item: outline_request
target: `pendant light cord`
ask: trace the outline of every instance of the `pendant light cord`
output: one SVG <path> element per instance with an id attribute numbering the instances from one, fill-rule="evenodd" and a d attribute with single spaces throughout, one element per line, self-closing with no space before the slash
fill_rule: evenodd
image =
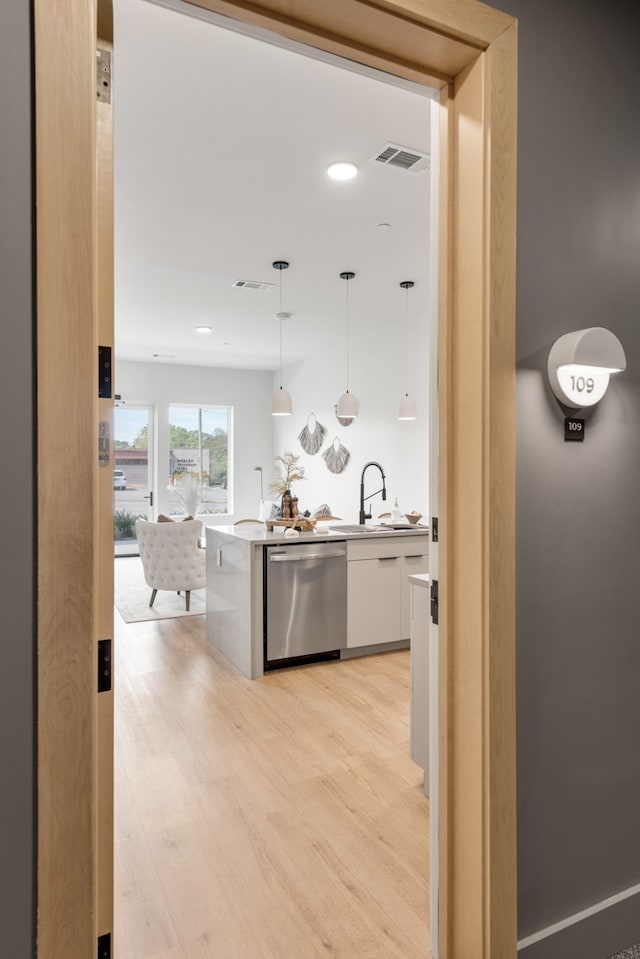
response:
<path id="1" fill-rule="evenodd" d="M 405 287 L 406 311 L 406 377 L 405 381 L 406 395 L 408 395 L 410 363 L 409 356 L 410 345 L 409 324 L 409 287 Z"/>
<path id="2" fill-rule="evenodd" d="M 346 308 L 346 392 L 349 393 L 349 367 L 350 363 L 349 348 L 349 281 L 355 277 L 355 273 L 347 271 L 340 273 L 340 278 L 344 280 L 346 284 L 345 298 Z"/>
<path id="3" fill-rule="evenodd" d="M 279 320 L 280 361 L 279 359 L 280 373 L 280 390 L 283 390 L 282 381 L 283 357 L 282 322 L 284 316 L 290 317 L 291 314 L 284 314 L 282 308 L 282 270 L 289 268 L 289 262 L 282 260 L 277 260 L 272 263 L 273 268 L 278 270 L 279 274 L 279 311 L 277 315 Z"/>
<path id="4" fill-rule="evenodd" d="M 409 386 L 410 360 L 410 334 L 409 311 L 409 290 L 415 286 L 414 281 L 403 281 L 399 284 L 405 291 L 406 316 L 405 321 L 406 331 L 405 329 L 406 339 L 406 368 L 405 391 L 405 396 L 409 396 L 408 388 Z"/>
<path id="5" fill-rule="evenodd" d="M 347 277 L 346 282 L 346 392 L 349 392 L 349 280 Z"/>
<path id="6" fill-rule="evenodd" d="M 283 355 L 282 344 L 282 271 L 280 268 L 279 273 L 279 312 L 278 316 L 279 320 L 279 330 L 280 352 L 280 389 L 282 389 L 282 359 Z"/>

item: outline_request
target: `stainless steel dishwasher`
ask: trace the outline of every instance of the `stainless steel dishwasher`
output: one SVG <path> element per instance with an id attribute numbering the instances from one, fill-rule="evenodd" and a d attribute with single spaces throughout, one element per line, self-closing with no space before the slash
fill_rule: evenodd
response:
<path id="1" fill-rule="evenodd" d="M 347 615 L 347 588 L 346 541 L 273 545 L 264 548 L 265 605 L 264 616 L 264 669 L 271 669 L 314 661 L 339 658 L 340 650 L 346 647 Z"/>

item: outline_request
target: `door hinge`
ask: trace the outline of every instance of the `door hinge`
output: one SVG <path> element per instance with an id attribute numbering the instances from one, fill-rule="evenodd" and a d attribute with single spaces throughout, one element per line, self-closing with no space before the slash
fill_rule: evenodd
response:
<path id="1" fill-rule="evenodd" d="M 99 356 L 99 366 L 98 377 L 99 399 L 112 399 L 112 386 L 113 382 L 112 371 L 112 348 L 109 346 L 98 346 Z"/>
<path id="2" fill-rule="evenodd" d="M 438 580 L 432 580 L 430 588 L 430 610 L 432 623 L 438 626 L 439 620 L 439 585 Z"/>
<path id="3" fill-rule="evenodd" d="M 104 639 L 98 641 L 98 693 L 112 690 L 112 639 Z"/>
<path id="4" fill-rule="evenodd" d="M 98 937 L 97 947 L 97 959 L 111 959 L 112 954 L 111 947 L 111 933 L 109 932 Z"/>
<path id="5" fill-rule="evenodd" d="M 431 526 L 432 542 L 437 543 L 438 541 L 438 517 L 432 517 Z"/>
<path id="6" fill-rule="evenodd" d="M 96 51 L 96 84 L 97 100 L 106 103 L 111 103 L 112 68 L 111 61 L 111 51 L 99 47 Z"/>

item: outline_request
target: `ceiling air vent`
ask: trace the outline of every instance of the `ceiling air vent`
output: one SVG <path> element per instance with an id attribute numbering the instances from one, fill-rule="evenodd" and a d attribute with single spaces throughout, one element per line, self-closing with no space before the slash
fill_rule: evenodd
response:
<path id="1" fill-rule="evenodd" d="M 260 292 L 269 290 L 273 288 L 274 284 L 266 282 L 252 281 L 239 279 L 232 284 L 234 288 L 238 288 L 251 291 Z"/>
<path id="2" fill-rule="evenodd" d="M 388 142 L 375 154 L 369 158 L 370 160 L 411 172 L 417 173 L 429 167 L 430 161 L 430 155 L 421 151 L 396 144 Z"/>

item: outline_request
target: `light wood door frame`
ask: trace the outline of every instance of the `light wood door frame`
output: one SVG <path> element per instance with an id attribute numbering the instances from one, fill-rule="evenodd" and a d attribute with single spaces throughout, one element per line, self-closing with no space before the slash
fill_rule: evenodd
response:
<path id="1" fill-rule="evenodd" d="M 90 956 L 96 954 L 97 784 L 97 605 L 94 594 L 97 557 L 97 361 L 95 133 L 95 12 L 91 3 L 48 4 L 46 0 L 34 0 L 37 338 L 37 631 L 38 635 L 37 772 L 38 805 L 37 882 L 37 957 Z"/>
<path id="2" fill-rule="evenodd" d="M 440 87 L 442 105 L 441 169 L 440 400 L 440 956 L 444 959 L 514 959 L 516 952 L 515 787 L 514 497 L 516 21 L 473 0 L 201 0 L 197 5 L 401 76 Z M 98 930 L 98 764 L 96 660 L 101 594 L 97 579 L 100 503 L 97 424 L 98 262 L 98 198 L 96 188 L 95 5 L 87 0 L 34 0 L 37 242 L 38 499 L 38 958 L 55 959 L 95 956 Z"/>
<path id="3" fill-rule="evenodd" d="M 96 100 L 96 243 L 97 267 L 96 286 L 98 343 L 115 351 L 114 334 L 114 198 L 113 153 L 113 106 L 110 95 L 106 99 Z M 111 689 L 97 694 L 96 743 L 97 787 L 96 804 L 97 828 L 96 873 L 97 893 L 96 910 L 97 937 L 112 933 L 114 921 L 114 691 L 112 682 Z M 96 640 L 111 640 L 110 663 L 112 675 L 115 656 L 114 623 L 114 553 L 113 492 L 114 444 L 114 381 L 108 396 L 98 399 L 98 429 L 110 437 L 108 450 L 102 448 L 97 481 L 97 496 L 95 590 Z M 113 54 L 112 0 L 98 0 L 97 45 L 102 57 Z M 111 84 L 110 72 L 103 81 L 96 79 L 96 85 Z M 106 62 L 101 69 L 108 70 L 110 65 Z"/>

